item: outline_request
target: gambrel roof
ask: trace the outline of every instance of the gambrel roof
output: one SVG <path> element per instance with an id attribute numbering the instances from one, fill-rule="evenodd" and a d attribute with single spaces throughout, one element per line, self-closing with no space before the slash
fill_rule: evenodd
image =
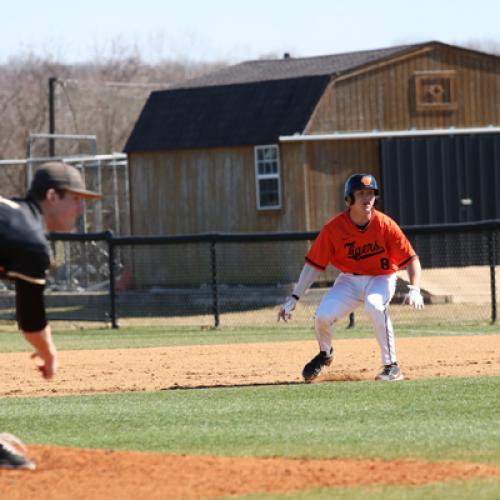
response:
<path id="1" fill-rule="evenodd" d="M 226 85 L 293 78 L 325 75 L 332 76 L 363 66 L 370 63 L 379 61 L 410 49 L 414 49 L 416 45 L 405 45 L 381 49 L 302 58 L 294 58 L 290 57 L 282 59 L 260 60 L 247 61 L 236 65 L 226 67 L 207 75 L 185 82 L 180 85 L 184 88 L 200 87 L 218 85 Z"/>
<path id="2" fill-rule="evenodd" d="M 215 72 L 183 83 L 175 88 L 153 92 L 147 101 L 125 146 L 125 152 L 153 151 L 267 144 L 277 142 L 280 135 L 302 134 L 328 83 L 334 78 L 412 53 L 423 48 L 438 46 L 451 47 L 439 42 L 427 42 L 418 44 L 398 46 L 381 49 L 315 57 L 249 61 L 223 68 Z M 451 46 L 455 49 L 475 53 L 466 49 Z"/>

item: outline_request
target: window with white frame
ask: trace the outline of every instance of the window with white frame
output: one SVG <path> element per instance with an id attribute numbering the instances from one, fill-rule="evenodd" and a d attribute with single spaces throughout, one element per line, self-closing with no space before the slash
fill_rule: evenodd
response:
<path id="1" fill-rule="evenodd" d="M 262 210 L 277 209 L 281 208 L 280 170 L 279 157 L 279 149 L 277 145 L 267 145 L 265 146 L 255 146 L 255 153 L 256 188 L 257 204 L 257 209 Z"/>

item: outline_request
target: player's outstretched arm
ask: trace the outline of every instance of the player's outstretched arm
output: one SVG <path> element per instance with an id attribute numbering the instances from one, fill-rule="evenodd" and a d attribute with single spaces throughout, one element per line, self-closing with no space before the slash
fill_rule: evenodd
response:
<path id="1" fill-rule="evenodd" d="M 321 272 L 309 265 L 305 264 L 299 277 L 299 279 L 291 295 L 280 308 L 278 315 L 278 322 L 281 319 L 286 322 L 290 319 L 298 301 L 316 280 L 320 273 Z"/>
<path id="2" fill-rule="evenodd" d="M 37 360 L 38 358 L 37 364 L 38 368 L 45 379 L 51 379 L 55 375 L 58 366 L 57 357 L 57 351 L 54 343 L 52 339 L 51 328 L 49 324 L 45 328 L 37 332 L 23 332 L 25 339 L 34 347 L 35 351 L 31 357 Z"/>
<path id="3" fill-rule="evenodd" d="M 421 265 L 418 257 L 409 262 L 407 269 L 410 284 L 408 286 L 409 290 L 404 299 L 403 303 L 414 307 L 416 309 L 424 309 L 424 303 L 423 298 L 421 294 L 420 288 L 421 272 Z"/>
<path id="4" fill-rule="evenodd" d="M 37 365 L 43 377 L 50 380 L 54 375 L 57 369 L 57 352 L 53 340 L 50 326 L 47 322 L 46 317 L 44 299 L 44 285 L 40 285 L 23 279 L 16 279 L 15 283 L 16 287 L 16 310 L 18 323 L 19 327 L 28 343 L 34 347 L 35 351 L 31 358 L 37 358 Z"/>

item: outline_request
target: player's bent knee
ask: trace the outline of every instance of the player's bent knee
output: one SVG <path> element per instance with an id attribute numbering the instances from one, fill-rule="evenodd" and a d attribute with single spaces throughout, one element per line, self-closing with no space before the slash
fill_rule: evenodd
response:
<path id="1" fill-rule="evenodd" d="M 320 327 L 324 327 L 328 328 L 329 327 L 335 322 L 335 318 L 330 315 L 325 315 L 317 314 L 315 317 L 315 325 L 317 328 Z"/>
<path id="2" fill-rule="evenodd" d="M 371 314 L 377 314 L 384 313 L 386 309 L 386 305 L 380 301 L 367 301 L 364 306 L 366 313 L 370 315 Z"/>

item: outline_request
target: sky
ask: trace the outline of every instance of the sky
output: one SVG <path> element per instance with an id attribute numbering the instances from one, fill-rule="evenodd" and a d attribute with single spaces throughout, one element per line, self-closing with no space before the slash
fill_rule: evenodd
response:
<path id="1" fill-rule="evenodd" d="M 0 63 L 5 63 L 14 58 L 32 55 L 51 58 L 66 63 L 91 62 L 103 57 L 138 54 L 146 61 L 153 63 L 163 60 L 187 60 L 199 62 L 224 62 L 235 63 L 245 60 L 281 56 L 286 52 L 294 58 L 372 49 L 433 40 L 459 45 L 475 46 L 487 51 L 500 47 L 500 0 L 209 0 L 86 0 L 74 2 L 67 0 L 7 0 L 2 3 L 2 28 L 0 32 Z"/>

